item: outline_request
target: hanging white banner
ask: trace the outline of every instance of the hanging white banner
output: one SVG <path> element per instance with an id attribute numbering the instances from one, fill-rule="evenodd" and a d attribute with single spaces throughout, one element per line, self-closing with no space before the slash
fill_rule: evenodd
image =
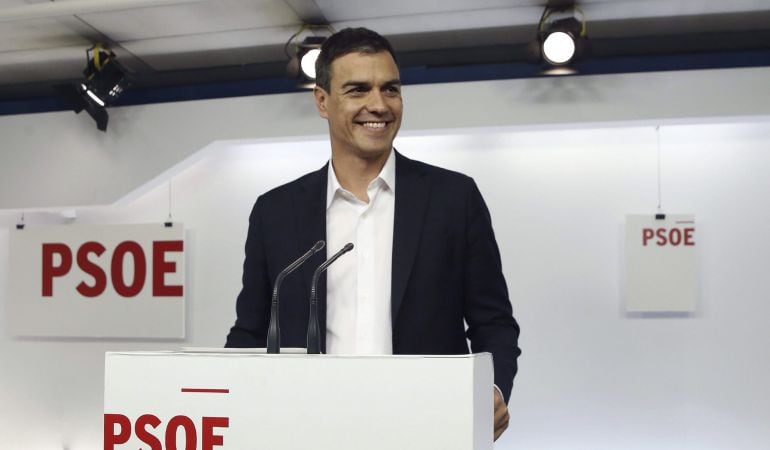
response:
<path id="1" fill-rule="evenodd" d="M 626 222 L 626 308 L 628 312 L 694 312 L 696 307 L 697 293 L 695 239 L 695 224 L 694 215 L 666 215 L 664 219 L 656 219 L 654 215 L 627 215 Z"/>
<path id="2" fill-rule="evenodd" d="M 172 227 L 156 224 L 81 226 L 76 225 L 10 230 L 10 291 L 7 298 L 6 321 L 11 334 L 16 336 L 178 338 L 184 338 L 184 227 L 176 222 Z"/>

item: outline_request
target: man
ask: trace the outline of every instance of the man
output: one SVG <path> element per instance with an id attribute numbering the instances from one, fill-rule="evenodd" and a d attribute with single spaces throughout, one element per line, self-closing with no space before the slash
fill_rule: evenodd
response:
<path id="1" fill-rule="evenodd" d="M 488 211 L 472 178 L 415 161 L 398 154 L 392 146 L 402 119 L 401 83 L 394 53 L 388 41 L 373 31 L 361 28 L 340 30 L 325 42 L 316 65 L 317 79 L 314 95 L 319 114 L 328 121 L 332 151 L 330 164 L 259 197 L 250 216 L 242 290 L 237 300 L 237 319 L 227 338 L 227 347 L 265 347 L 269 319 L 272 284 L 280 271 L 320 239 L 326 239 L 328 256 L 350 241 L 356 248 L 332 265 L 318 288 L 323 350 L 328 353 L 363 354 L 468 354 L 467 336 L 474 352 L 488 351 L 493 354 L 495 377 L 495 440 L 508 426 L 507 402 L 517 368 L 519 326 L 514 320 Z M 308 318 L 308 296 L 312 272 L 325 258 L 318 253 L 282 289 L 280 327 L 283 346 L 304 348 Z"/>

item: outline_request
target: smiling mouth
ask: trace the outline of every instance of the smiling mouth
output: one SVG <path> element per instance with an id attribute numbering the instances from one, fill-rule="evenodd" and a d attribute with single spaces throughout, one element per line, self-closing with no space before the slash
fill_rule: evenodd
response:
<path id="1" fill-rule="evenodd" d="M 359 122 L 357 123 L 365 128 L 372 130 L 378 130 L 383 129 L 387 126 L 389 122 L 378 122 L 369 121 L 365 122 Z"/>

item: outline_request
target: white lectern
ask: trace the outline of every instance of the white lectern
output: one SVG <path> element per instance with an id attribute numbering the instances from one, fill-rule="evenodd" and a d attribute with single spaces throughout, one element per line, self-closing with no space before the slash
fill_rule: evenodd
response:
<path id="1" fill-rule="evenodd" d="M 286 354 L 273 355 L 236 352 L 131 352 L 127 353 L 107 353 L 105 364 L 104 429 L 105 449 L 139 449 L 330 450 L 429 450 L 487 450 L 492 448 L 493 426 L 493 370 L 490 353 L 456 356 L 353 356 Z"/>

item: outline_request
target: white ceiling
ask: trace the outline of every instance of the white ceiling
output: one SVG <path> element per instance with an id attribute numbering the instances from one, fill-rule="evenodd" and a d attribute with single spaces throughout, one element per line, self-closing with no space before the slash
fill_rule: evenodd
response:
<path id="1" fill-rule="evenodd" d="M 533 36 L 546 0 L 399 0 L 377 1 L 332 0 L 0 0 L 0 87 L 78 78 L 85 65 L 85 49 L 97 42 L 108 42 L 126 67 L 141 75 L 173 71 L 285 61 L 283 47 L 289 37 L 304 23 L 326 22 L 338 30 L 348 26 L 367 26 L 390 38 L 399 52 L 524 43 Z M 700 33 L 769 28 L 770 0 L 584 0 L 579 2 L 588 22 L 590 37 L 650 36 L 663 33 Z"/>

